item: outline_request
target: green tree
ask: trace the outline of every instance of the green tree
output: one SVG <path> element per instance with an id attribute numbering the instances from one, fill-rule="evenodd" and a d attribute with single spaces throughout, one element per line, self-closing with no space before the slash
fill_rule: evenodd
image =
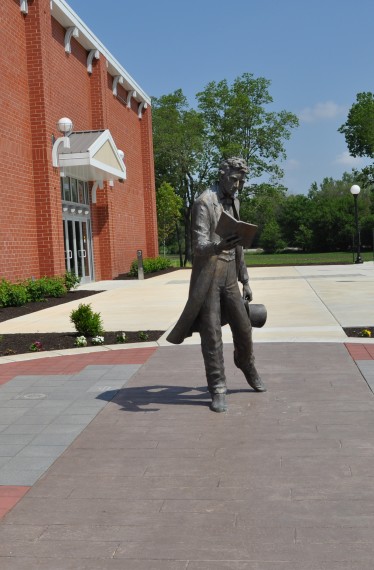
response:
<path id="1" fill-rule="evenodd" d="M 176 194 L 172 186 L 166 182 L 163 182 L 158 190 L 156 194 L 156 201 L 158 225 L 159 238 L 164 248 L 164 256 L 165 254 L 165 245 L 166 241 L 175 231 L 177 222 L 181 216 L 181 210 L 183 203 L 181 197 Z"/>
<path id="2" fill-rule="evenodd" d="M 255 239 L 254 246 L 261 240 L 261 234 L 265 226 L 270 222 L 278 222 L 285 198 L 286 188 L 265 183 L 262 183 L 244 188 L 241 199 L 241 205 L 240 216 L 242 220 L 254 224 L 258 226 L 258 231 Z"/>
<path id="3" fill-rule="evenodd" d="M 335 251 L 341 249 L 349 249 L 352 245 L 353 238 L 355 230 L 353 200 L 350 192 L 350 188 L 356 181 L 354 173 L 344 173 L 341 180 L 335 180 L 331 178 L 325 178 L 319 187 L 315 182 L 309 192 L 309 197 L 311 201 L 311 221 L 310 226 L 314 233 L 313 248 L 317 251 Z M 358 202 L 359 216 L 361 221 L 371 214 L 371 198 L 369 189 L 362 189 Z"/>
<path id="4" fill-rule="evenodd" d="M 212 172 L 211 164 L 212 154 L 209 149 L 203 117 L 195 110 L 190 108 L 182 90 L 178 89 L 173 93 L 153 99 L 153 132 L 156 184 L 159 188 L 163 182 L 169 182 L 183 201 L 183 219 L 185 231 L 185 249 L 184 264 L 191 260 L 191 211 L 196 196 L 210 183 Z"/>
<path id="5" fill-rule="evenodd" d="M 278 162 L 286 157 L 284 145 L 284 141 L 290 139 L 291 129 L 298 126 L 298 118 L 293 114 L 286 111 L 274 112 L 266 109 L 274 102 L 269 92 L 270 81 L 262 77 L 256 78 L 251 73 L 245 73 L 241 76 L 236 78 L 231 86 L 225 79 L 219 82 L 211 81 L 203 91 L 197 94 L 198 106 L 205 120 L 208 130 L 208 136 L 218 158 L 238 155 L 246 159 L 252 177 L 257 177 L 267 173 L 279 178 L 283 174 Z"/>
<path id="6" fill-rule="evenodd" d="M 348 114 L 347 121 L 337 130 L 344 135 L 350 154 L 355 157 L 374 157 L 374 94 L 370 92 L 357 93 L 356 102 L 352 106 Z"/>
<path id="7" fill-rule="evenodd" d="M 261 234 L 259 243 L 262 248 L 266 251 L 272 253 L 284 248 L 285 247 L 285 243 L 282 237 L 281 230 L 278 223 L 274 220 L 270 220 L 265 226 Z"/>
<path id="8" fill-rule="evenodd" d="M 307 228 L 313 234 L 311 227 L 311 199 L 304 195 L 299 194 L 297 195 L 288 195 L 283 202 L 278 220 L 280 224 L 283 236 L 286 241 L 288 246 L 293 247 L 304 247 L 300 242 L 301 235 L 304 234 L 305 237 L 307 233 Z"/>

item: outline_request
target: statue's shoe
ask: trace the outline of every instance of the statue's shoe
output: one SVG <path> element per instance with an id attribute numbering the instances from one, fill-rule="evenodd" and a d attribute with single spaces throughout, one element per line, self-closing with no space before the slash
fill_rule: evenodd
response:
<path id="1" fill-rule="evenodd" d="M 267 390 L 261 378 L 258 373 L 254 364 L 250 364 L 246 369 L 241 368 L 239 365 L 236 354 L 236 352 L 234 349 L 234 362 L 237 368 L 241 369 L 244 374 L 248 384 L 257 392 L 263 392 L 267 391 Z"/>
<path id="2" fill-rule="evenodd" d="M 215 412 L 218 413 L 226 412 L 228 408 L 226 400 L 226 395 L 224 394 L 213 394 L 212 397 L 212 402 L 210 406 L 210 409 Z"/>
<path id="3" fill-rule="evenodd" d="M 267 389 L 264 384 L 262 380 L 254 366 L 251 369 L 248 373 L 244 372 L 247 382 L 256 392 L 263 392 L 267 391 Z"/>

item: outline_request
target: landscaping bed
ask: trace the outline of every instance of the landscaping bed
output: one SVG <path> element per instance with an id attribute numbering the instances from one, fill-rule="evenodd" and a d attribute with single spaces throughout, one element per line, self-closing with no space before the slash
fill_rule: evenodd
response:
<path id="1" fill-rule="evenodd" d="M 361 327 L 343 327 L 343 329 L 345 333 L 348 337 L 355 337 L 365 339 L 374 338 L 374 326 L 363 326 Z M 367 333 L 364 332 L 367 331 Z"/>
<path id="2" fill-rule="evenodd" d="M 0 334 L 0 356 L 9 356 L 19 354 L 30 353 L 30 346 L 37 342 L 40 342 L 44 351 L 57 350 L 76 348 L 75 341 L 78 335 L 77 333 L 18 333 L 16 334 Z M 26 305 L 15 307 L 4 307 L 0 308 L 0 322 L 2 322 L 48 308 L 95 295 L 103 291 L 94 291 L 81 290 L 68 292 L 64 297 L 54 298 L 48 298 L 44 301 L 27 303 Z M 117 337 L 119 332 L 125 332 L 126 343 L 123 344 L 124 347 L 127 343 L 157 341 L 165 331 L 109 331 L 104 334 L 104 344 L 117 344 Z M 92 346 L 91 340 L 87 337 L 87 346 Z"/>

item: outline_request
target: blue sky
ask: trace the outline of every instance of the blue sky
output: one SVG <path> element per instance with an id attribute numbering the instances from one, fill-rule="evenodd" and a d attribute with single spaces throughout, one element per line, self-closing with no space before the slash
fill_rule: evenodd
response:
<path id="1" fill-rule="evenodd" d="M 274 101 L 272 110 L 279 111 L 285 109 L 298 115 L 300 124 L 286 144 L 287 160 L 281 164 L 285 171 L 284 183 L 291 193 L 307 193 L 313 180 L 319 183 L 326 177 L 340 178 L 344 171 L 362 167 L 370 161 L 349 157 L 344 137 L 336 131 L 345 120 L 358 92 L 374 91 L 374 1 L 369 0 L 233 0 L 222 2 L 215 0 L 191 0 L 185 3 L 174 0 L 145 0 L 138 2 L 119 0 L 68 0 L 69 4 L 112 54 L 149 95 L 157 97 L 181 88 L 192 106 L 196 105 L 195 94 L 204 88 L 209 81 L 226 79 L 230 82 L 245 71 L 271 80 L 270 93 Z"/>

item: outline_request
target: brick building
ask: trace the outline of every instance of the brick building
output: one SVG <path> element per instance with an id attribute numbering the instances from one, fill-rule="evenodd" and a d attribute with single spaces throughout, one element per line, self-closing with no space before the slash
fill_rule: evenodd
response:
<path id="1" fill-rule="evenodd" d="M 150 99 L 64 0 L 0 0 L 0 34 L 2 50 L 0 61 L 1 90 L 0 95 L 0 277 L 13 281 L 28 278 L 63 274 L 66 268 L 76 272 L 85 281 L 111 279 L 128 270 L 139 248 L 147 258 L 158 254 Z M 65 120 L 57 126 L 60 118 L 69 118 L 73 124 L 71 129 Z"/>

